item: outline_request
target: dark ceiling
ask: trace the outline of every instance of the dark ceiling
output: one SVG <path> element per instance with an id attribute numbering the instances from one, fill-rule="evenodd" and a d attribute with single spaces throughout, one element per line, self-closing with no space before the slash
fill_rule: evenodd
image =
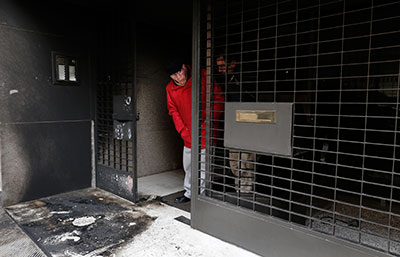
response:
<path id="1" fill-rule="evenodd" d="M 136 6 L 136 13 L 138 21 L 161 27 L 166 27 L 172 30 L 176 30 L 180 31 L 184 33 L 191 33 L 192 27 L 192 1 L 188 0 L 174 0 L 172 1 L 137 1 Z"/>
<path id="2" fill-rule="evenodd" d="M 59 0 L 56 4 L 67 3 L 83 7 L 88 7 L 95 11 L 97 7 L 105 8 L 112 7 L 123 8 L 125 14 L 136 16 L 136 20 L 140 23 L 145 23 L 153 25 L 151 26 L 164 27 L 173 30 L 183 31 L 184 33 L 191 34 L 192 26 L 192 0 L 171 0 L 167 1 L 155 0 L 149 0 L 130 2 L 122 0 Z M 39 2 L 49 2 L 49 0 L 42 0 Z"/>

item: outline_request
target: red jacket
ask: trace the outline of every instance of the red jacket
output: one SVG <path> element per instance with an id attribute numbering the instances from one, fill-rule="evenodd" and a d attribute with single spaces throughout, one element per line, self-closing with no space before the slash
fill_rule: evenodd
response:
<path id="1" fill-rule="evenodd" d="M 171 80 L 166 87 L 167 97 L 167 104 L 169 112 L 173 119 L 176 129 L 181 136 L 186 147 L 191 148 L 191 107 L 192 85 L 192 80 L 190 66 L 188 72 L 190 77 L 184 86 L 178 86 Z M 206 130 L 205 129 L 206 125 L 205 121 L 206 113 L 206 72 L 202 69 L 201 80 L 201 122 L 201 144 L 204 149 L 205 143 Z M 224 105 L 224 98 L 223 93 L 220 87 L 217 83 L 214 83 L 214 111 L 219 111 L 213 113 L 213 120 L 217 120 L 221 116 Z M 218 123 L 215 121 L 214 125 Z"/>

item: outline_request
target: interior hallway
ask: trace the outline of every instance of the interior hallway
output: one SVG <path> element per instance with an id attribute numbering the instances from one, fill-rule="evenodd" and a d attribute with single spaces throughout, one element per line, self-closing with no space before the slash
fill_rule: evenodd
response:
<path id="1" fill-rule="evenodd" d="M 138 189 L 139 199 L 143 196 L 147 196 L 151 195 L 163 197 L 180 191 L 183 189 L 184 170 L 180 169 L 170 171 L 148 176 L 138 178 Z"/>

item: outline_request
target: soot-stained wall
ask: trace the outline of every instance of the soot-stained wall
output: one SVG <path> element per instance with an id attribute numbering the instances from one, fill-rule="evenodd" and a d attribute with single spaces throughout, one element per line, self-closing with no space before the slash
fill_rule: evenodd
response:
<path id="1" fill-rule="evenodd" d="M 37 1 L 1 0 L 0 5 L 0 137 L 2 187 L 2 205 L 6 206 L 23 201 L 90 186 L 91 180 L 91 121 L 93 117 L 90 75 L 90 23 L 88 17 L 88 8 L 82 4 L 76 5 L 61 1 Z M 51 56 L 52 50 L 77 57 L 78 64 L 79 86 L 53 85 Z"/>

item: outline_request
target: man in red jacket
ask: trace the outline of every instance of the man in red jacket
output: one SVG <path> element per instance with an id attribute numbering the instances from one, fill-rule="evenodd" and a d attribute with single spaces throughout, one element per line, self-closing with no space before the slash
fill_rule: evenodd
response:
<path id="1" fill-rule="evenodd" d="M 184 142 L 183 159 L 183 166 L 185 173 L 184 186 L 185 192 L 183 196 L 175 199 L 176 203 L 182 203 L 190 201 L 191 195 L 191 109 L 192 83 L 191 70 L 190 66 L 184 63 L 183 59 L 177 58 L 169 61 L 166 65 L 166 69 L 171 79 L 166 88 L 167 96 L 167 103 L 169 115 L 171 115 L 177 130 Z M 205 71 L 202 71 L 201 78 L 201 129 L 201 156 L 200 189 L 200 193 L 204 195 L 205 181 L 205 160 L 206 130 L 205 132 L 206 125 L 205 120 L 206 114 L 205 110 L 206 94 L 206 76 Z M 221 88 L 214 82 L 213 92 L 214 94 L 213 103 L 213 120 L 216 120 L 222 114 L 224 99 Z"/>

